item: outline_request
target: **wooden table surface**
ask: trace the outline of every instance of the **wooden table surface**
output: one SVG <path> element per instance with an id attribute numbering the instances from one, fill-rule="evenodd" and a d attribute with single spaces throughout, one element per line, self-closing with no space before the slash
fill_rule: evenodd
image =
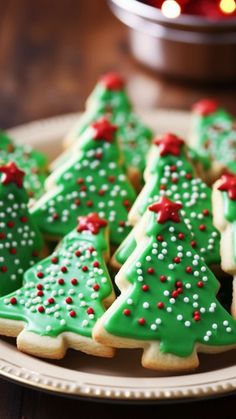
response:
<path id="1" fill-rule="evenodd" d="M 137 64 L 129 53 L 126 28 L 112 16 L 104 0 L 97 1 L 81 0 L 10 0 L 0 3 L 0 127 L 5 128 L 33 120 L 83 109 L 85 99 L 100 74 L 113 69 L 120 71 L 128 79 L 128 88 L 135 105 L 149 108 L 160 107 L 186 109 L 197 99 L 209 95 L 220 99 L 222 104 L 236 114 L 236 87 L 228 86 L 203 86 L 160 78 L 154 73 Z M 200 418 L 218 417 L 235 418 L 236 396 L 220 398 L 213 400 L 190 403 L 153 406 L 127 406 L 73 400 L 42 393 L 0 380 L 0 419 L 32 418 L 37 419 L 76 417 L 94 419 L 95 414 L 106 417 L 110 413 L 115 418 L 123 417 L 127 418 L 134 414 L 147 417 L 153 413 L 161 417 L 173 417 Z"/>

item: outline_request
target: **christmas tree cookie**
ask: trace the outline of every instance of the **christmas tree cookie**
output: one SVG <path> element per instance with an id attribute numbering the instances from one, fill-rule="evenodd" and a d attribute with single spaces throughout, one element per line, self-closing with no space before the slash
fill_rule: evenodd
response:
<path id="1" fill-rule="evenodd" d="M 77 228 L 68 234 L 59 245 L 53 254 L 35 265 L 24 274 L 24 286 L 0 300 L 0 334 L 11 336 L 17 336 L 17 345 L 19 349 L 32 355 L 49 358 L 62 358 L 65 354 L 68 347 L 98 356 L 113 356 L 113 350 L 92 340 L 91 336 L 94 325 L 114 299 L 114 293 L 105 262 L 109 256 L 107 222 L 99 217 L 96 213 L 92 213 L 85 217 L 80 217 Z"/>
<path id="2" fill-rule="evenodd" d="M 222 175 L 220 179 L 216 181 L 213 187 L 213 194 L 212 198 L 213 202 L 213 220 L 216 227 L 221 233 L 220 251 L 221 255 L 221 266 L 224 271 L 234 276 L 233 285 L 233 300 L 231 310 L 234 317 L 236 318 L 236 175 L 230 173 Z"/>
<path id="3" fill-rule="evenodd" d="M 111 123 L 116 125 L 118 130 L 118 136 L 124 157 L 124 163 L 127 175 L 135 188 L 139 189 L 142 181 L 142 175 L 146 165 L 146 156 L 149 149 L 151 140 L 153 136 L 152 131 L 140 121 L 140 117 L 131 111 L 131 107 L 125 90 L 124 80 L 118 75 L 113 74 L 108 74 L 101 78 L 94 91 L 89 98 L 87 109 L 83 115 L 71 130 L 66 137 L 64 144 L 67 149 L 51 164 L 51 170 L 54 170 L 63 164 L 77 151 L 80 146 L 80 137 L 87 128 L 92 123 L 102 117 L 106 117 Z"/>
<path id="4" fill-rule="evenodd" d="M 43 240 L 34 221 L 29 213 L 28 206 L 28 196 L 23 186 L 24 172 L 17 167 L 14 162 L 9 162 L 4 166 L 0 166 L 0 259 L 0 296 L 4 295 L 16 289 L 22 285 L 24 271 L 37 262 L 43 250 Z"/>
<path id="5" fill-rule="evenodd" d="M 27 145 L 22 145 L 14 143 L 13 141 L 5 132 L 1 131 L 0 134 L 0 164 L 6 164 L 7 162 L 14 161 L 25 173 L 24 181 L 24 185 L 28 193 L 28 195 L 31 199 L 35 199 L 39 198 L 42 194 L 44 190 L 44 183 L 47 176 L 47 159 L 45 155 L 33 149 Z"/>
<path id="6" fill-rule="evenodd" d="M 127 218 L 128 211 L 135 198 L 135 193 L 125 174 L 122 165 L 122 158 L 116 136 L 116 127 L 110 123 L 106 119 L 102 119 L 92 124 L 81 137 L 80 148 L 62 167 L 58 169 L 48 178 L 47 184 L 48 192 L 32 207 L 32 215 L 43 233 L 50 239 L 57 239 L 62 237 L 75 227 L 77 217 L 81 215 L 86 215 L 92 211 L 98 212 L 99 216 L 106 219 L 109 223 L 111 239 L 112 245 L 119 245 L 126 236 L 130 229 Z"/>
<path id="7" fill-rule="evenodd" d="M 142 366 L 158 370 L 174 370 L 178 371 L 195 368 L 199 365 L 198 352 L 213 353 L 226 350 L 236 346 L 236 323 L 227 311 L 221 306 L 216 297 L 219 286 L 218 281 L 191 244 L 192 238 L 180 213 L 181 204 L 172 201 L 166 197 L 161 197 L 159 201 L 152 204 L 145 213 L 136 248 L 116 276 L 116 283 L 122 293 L 99 321 L 94 329 L 93 336 L 98 342 L 118 348 L 143 348 Z"/>
<path id="8" fill-rule="evenodd" d="M 94 121 L 101 117 L 109 117 L 115 113 L 126 115 L 128 113 L 132 110 L 132 106 L 127 94 L 124 80 L 118 73 L 108 73 L 100 77 L 94 89 L 86 101 L 86 111 L 75 126 L 71 130 L 64 140 L 64 144 L 66 148 L 70 146 L 87 127 Z"/>
<path id="9" fill-rule="evenodd" d="M 219 177 L 223 170 L 226 168 L 235 173 L 236 173 L 236 127 L 232 116 L 220 107 L 216 101 L 208 99 L 203 99 L 195 104 L 193 107 L 191 132 L 190 137 L 190 145 L 195 151 L 194 159 L 198 167 L 201 177 L 209 183 L 210 183 Z"/>
<path id="10" fill-rule="evenodd" d="M 182 204 L 181 214 L 192 235 L 192 245 L 195 249 L 208 265 L 220 264 L 219 245 L 219 235 L 212 222 L 211 189 L 200 179 L 195 177 L 195 173 L 188 156 L 189 151 L 183 140 L 172 134 L 165 134 L 160 139 L 155 140 L 150 152 L 144 177 L 146 182 L 144 187 L 138 196 L 129 213 L 129 220 L 132 225 L 136 225 L 139 221 L 149 205 L 157 200 L 162 196 L 166 196 Z M 112 259 L 112 263 L 116 268 L 121 266 L 134 249 L 136 241 L 135 236 L 135 231 L 131 231 L 125 240 L 118 249 Z"/>

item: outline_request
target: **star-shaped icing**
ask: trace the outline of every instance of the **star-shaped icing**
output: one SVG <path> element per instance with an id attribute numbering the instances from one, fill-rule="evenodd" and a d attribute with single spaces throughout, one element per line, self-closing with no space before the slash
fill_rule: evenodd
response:
<path id="1" fill-rule="evenodd" d="M 228 195 L 231 200 L 236 200 L 236 175 L 229 173 L 225 173 L 227 174 L 223 174 L 220 179 L 220 184 L 217 188 L 221 191 L 227 191 Z"/>
<path id="2" fill-rule="evenodd" d="M 182 205 L 178 203 L 172 201 L 167 198 L 167 197 L 163 196 L 159 201 L 149 206 L 149 210 L 154 212 L 158 214 L 157 218 L 157 222 L 161 224 L 165 223 L 163 222 L 169 221 L 180 222 L 179 211 L 182 207 Z"/>
<path id="3" fill-rule="evenodd" d="M 4 174 L 1 177 L 1 183 L 4 184 L 15 183 L 20 189 L 23 185 L 23 180 L 25 173 L 24 171 L 20 170 L 14 162 L 9 162 L 4 166 L 0 166 L 0 172 Z"/>
<path id="4" fill-rule="evenodd" d="M 175 156 L 177 156 L 180 154 L 180 150 L 184 142 L 182 139 L 171 133 L 168 133 L 154 140 L 154 144 L 159 146 L 159 151 L 161 156 L 168 155 L 166 154 L 171 154 Z"/>
<path id="5" fill-rule="evenodd" d="M 107 221 L 99 217 L 97 213 L 91 213 L 87 216 L 82 216 L 78 218 L 78 222 L 77 231 L 80 232 L 87 230 L 91 232 L 93 234 L 98 234 L 101 228 L 107 226 Z"/>
<path id="6" fill-rule="evenodd" d="M 100 78 L 100 82 L 109 90 L 115 91 L 119 91 L 123 89 L 125 84 L 124 80 L 120 75 L 116 73 L 111 72 L 104 75 Z"/>
<path id="7" fill-rule="evenodd" d="M 116 133 L 117 127 L 109 122 L 106 118 L 103 118 L 93 123 L 92 126 L 94 132 L 93 134 L 93 138 L 95 141 L 98 140 L 103 140 L 107 142 L 112 142 L 115 131 Z"/>
<path id="8" fill-rule="evenodd" d="M 193 112 L 199 114 L 203 116 L 206 116 L 216 112 L 219 107 L 218 103 L 216 100 L 205 98 L 195 103 L 192 107 Z"/>

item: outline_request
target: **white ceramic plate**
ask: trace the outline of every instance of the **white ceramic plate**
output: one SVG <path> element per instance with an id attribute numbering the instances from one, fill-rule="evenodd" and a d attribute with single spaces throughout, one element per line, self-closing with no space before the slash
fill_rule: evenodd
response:
<path id="1" fill-rule="evenodd" d="M 10 379 L 36 388 L 79 397 L 89 397 L 109 400 L 146 401 L 156 401 L 208 397 L 231 392 L 236 389 L 236 351 L 227 352 L 219 355 L 200 355 L 200 368 L 194 373 L 175 376 L 164 376 L 142 368 L 140 364 L 141 351 L 135 350 L 119 350 L 113 359 L 102 359 L 90 356 L 74 351 L 69 351 L 65 359 L 58 361 L 51 361 L 41 360 L 22 353 L 17 350 L 13 339 L 0 339 L 0 374 Z M 35 122 L 11 129 L 9 133 L 18 141 L 28 143 L 49 154 L 51 158 L 59 154 L 61 147 L 61 139 L 79 115 L 77 113 Z M 189 115 L 184 112 L 157 110 L 159 111 L 141 112 L 143 117 L 154 129 L 156 133 L 172 131 L 182 135 L 187 133 L 189 122 Z"/>

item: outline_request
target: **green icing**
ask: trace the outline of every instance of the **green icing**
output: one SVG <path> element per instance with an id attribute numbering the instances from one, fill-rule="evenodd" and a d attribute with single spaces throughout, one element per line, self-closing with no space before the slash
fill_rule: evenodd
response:
<path id="1" fill-rule="evenodd" d="M 212 346 L 222 346 L 236 343 L 236 323 L 220 304 L 215 296 L 218 290 L 218 283 L 212 272 L 208 269 L 203 260 L 190 245 L 191 236 L 183 222 L 175 223 L 168 221 L 163 224 L 158 224 L 156 220 L 158 214 L 150 213 L 145 230 L 144 243 L 141 239 L 129 265 L 128 262 L 124 275 L 130 286 L 121 295 L 119 302 L 116 306 L 116 310 L 112 309 L 107 312 L 104 327 L 106 331 L 114 335 L 137 340 L 160 341 L 160 348 L 163 353 L 171 353 L 181 357 L 189 356 L 193 352 L 195 343 L 199 343 Z M 180 239 L 179 233 L 184 234 L 184 238 Z M 177 264 L 174 260 L 177 256 L 179 260 Z M 192 272 L 186 272 L 190 267 Z"/>
<path id="2" fill-rule="evenodd" d="M 24 185 L 29 195 L 29 197 L 37 199 L 41 196 L 44 190 L 44 184 L 47 174 L 47 166 L 48 162 L 46 157 L 44 154 L 32 149 L 29 145 L 22 145 L 14 143 L 12 139 L 10 139 L 6 133 L 1 131 L 0 134 L 0 164 L 4 164 L 12 161 L 16 163 L 25 172 Z"/>
<path id="3" fill-rule="evenodd" d="M 43 240 L 34 221 L 29 213 L 28 206 L 28 197 L 24 188 L 20 188 L 14 183 L 4 184 L 0 182 L 0 271 L 0 295 L 4 295 L 20 287 L 22 282 L 24 271 L 38 261 L 40 252 L 43 247 Z"/>
<path id="4" fill-rule="evenodd" d="M 213 161 L 217 161 L 230 169 L 231 171 L 236 172 L 236 155 L 235 151 L 236 145 L 236 133 L 234 125 L 233 117 L 222 109 L 220 109 L 213 113 L 205 116 L 194 113 L 192 119 L 192 132 L 195 140 L 193 145 L 196 153 L 194 161 L 200 161 L 205 169 L 209 170 Z"/>
<path id="5" fill-rule="evenodd" d="M 131 104 L 125 89 L 115 90 L 111 90 L 106 88 L 102 83 L 98 83 L 90 95 L 88 99 L 88 106 L 91 110 L 94 109 L 99 109 L 104 111 L 108 111 L 119 108 L 123 112 L 127 112 L 131 111 Z"/>
<path id="6" fill-rule="evenodd" d="M 79 233 L 75 230 L 67 235 L 53 254 L 40 262 L 24 274 L 24 286 L 0 300 L 0 317 L 15 320 L 20 320 L 26 322 L 26 330 L 42 335 L 55 337 L 61 333 L 68 331 L 91 338 L 92 330 L 97 320 L 105 311 L 103 301 L 113 292 L 110 279 L 103 256 L 104 251 L 108 251 L 105 236 L 105 230 L 103 227 L 97 235 L 86 231 Z"/>
<path id="7" fill-rule="evenodd" d="M 114 124 L 118 127 L 118 136 L 123 154 L 124 154 L 124 162 L 126 169 L 130 167 L 136 168 L 142 174 L 146 165 L 146 158 L 150 145 L 153 134 L 151 130 L 140 122 L 140 120 L 138 116 L 131 112 L 127 113 L 119 109 L 111 113 L 107 113 L 102 109 L 89 110 L 85 112 L 79 122 L 77 130 L 75 129 L 74 135 L 75 137 L 75 141 L 72 146 L 56 159 L 52 166 L 53 168 L 58 168 L 67 161 L 70 157 L 80 146 L 80 138 L 83 133 L 91 123 L 97 120 L 101 117 L 105 116 Z"/>
<path id="8" fill-rule="evenodd" d="M 99 216 L 109 221 L 111 241 L 114 245 L 118 245 L 124 240 L 130 229 L 127 220 L 128 210 L 134 201 L 135 197 L 135 193 L 131 185 L 127 179 L 121 166 L 120 167 L 121 157 L 119 147 L 115 136 L 111 143 L 101 140 L 93 141 L 93 129 L 89 127 L 84 133 L 80 141 L 80 148 L 68 162 L 53 172 L 50 178 L 55 184 L 35 205 L 32 209 L 32 213 L 35 220 L 43 233 L 55 237 L 62 237 L 75 227 L 77 217 L 81 215 L 86 215 L 91 212 L 98 212 Z"/>
<path id="9" fill-rule="evenodd" d="M 135 205 L 138 209 L 138 216 L 141 218 L 148 206 L 159 199 L 162 196 L 166 195 L 171 199 L 182 203 L 183 207 L 181 211 L 183 218 L 191 232 L 193 241 L 195 241 L 196 249 L 208 265 L 220 263 L 219 242 L 220 240 L 218 231 L 214 227 L 212 221 L 211 189 L 200 179 L 194 177 L 194 170 L 191 164 L 188 160 L 186 153 L 189 152 L 186 147 L 182 147 L 179 156 L 168 154 L 161 156 L 155 152 L 155 156 L 148 167 L 149 173 L 148 179 L 143 190 L 137 198 Z M 132 230 L 123 244 L 118 248 L 115 254 L 115 259 L 122 265 L 133 250 L 134 234 Z M 201 230 L 201 225 L 206 226 Z"/>

